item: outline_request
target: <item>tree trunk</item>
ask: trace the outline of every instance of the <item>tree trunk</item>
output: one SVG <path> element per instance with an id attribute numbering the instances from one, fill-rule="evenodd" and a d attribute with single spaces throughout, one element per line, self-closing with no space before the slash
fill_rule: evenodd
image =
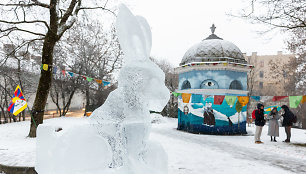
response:
<path id="1" fill-rule="evenodd" d="M 43 123 L 43 121 L 44 111 L 48 96 L 51 85 L 52 77 L 52 73 L 51 68 L 48 68 L 48 72 L 42 69 L 37 91 L 33 106 L 31 113 L 32 117 L 31 118 L 31 122 L 30 131 L 28 136 L 31 137 L 36 137 L 36 130 L 38 125 Z M 48 31 L 44 41 L 42 53 L 42 64 L 48 64 L 49 67 L 52 66 L 53 58 L 53 53 L 56 42 L 57 41 L 56 34 L 50 31 Z"/>

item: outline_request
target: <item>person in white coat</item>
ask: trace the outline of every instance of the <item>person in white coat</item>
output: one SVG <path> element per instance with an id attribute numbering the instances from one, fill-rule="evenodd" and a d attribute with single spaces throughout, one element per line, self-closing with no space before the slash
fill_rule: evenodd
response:
<path id="1" fill-rule="evenodd" d="M 279 124 L 278 120 L 280 119 L 280 116 L 278 112 L 276 107 L 275 106 L 269 114 L 267 118 L 269 122 L 268 135 L 271 136 L 271 141 L 277 142 L 276 139 L 276 137 L 279 137 Z M 274 136 L 274 140 L 273 138 Z"/>

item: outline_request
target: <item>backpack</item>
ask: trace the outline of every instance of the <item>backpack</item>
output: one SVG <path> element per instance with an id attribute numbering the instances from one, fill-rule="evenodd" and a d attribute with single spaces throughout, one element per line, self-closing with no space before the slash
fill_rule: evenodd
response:
<path id="1" fill-rule="evenodd" d="M 255 120 L 256 118 L 255 113 L 257 109 L 255 109 L 254 111 L 253 109 L 252 115 L 252 119 Z"/>

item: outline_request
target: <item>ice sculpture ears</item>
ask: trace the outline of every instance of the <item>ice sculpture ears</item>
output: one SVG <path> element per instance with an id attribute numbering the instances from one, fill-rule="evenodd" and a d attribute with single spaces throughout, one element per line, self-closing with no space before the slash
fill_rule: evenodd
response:
<path id="1" fill-rule="evenodd" d="M 150 54 L 152 42 L 152 36 L 150 28 L 145 18 L 138 16 L 134 16 L 131 12 L 125 5 L 121 4 L 119 6 L 119 12 L 117 16 L 116 24 L 116 28 L 119 41 L 124 54 L 126 63 L 135 61 L 140 60 L 144 60 L 148 58 Z"/>

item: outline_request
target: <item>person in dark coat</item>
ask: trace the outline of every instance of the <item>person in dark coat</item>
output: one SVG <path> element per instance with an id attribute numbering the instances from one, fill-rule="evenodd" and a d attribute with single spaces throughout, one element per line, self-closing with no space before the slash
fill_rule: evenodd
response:
<path id="1" fill-rule="evenodd" d="M 286 105 L 285 105 L 281 106 L 281 107 L 284 113 L 282 115 L 284 119 L 283 120 L 282 126 L 286 127 L 285 128 L 285 130 L 287 137 L 287 139 L 283 142 L 290 142 L 291 134 L 291 128 L 293 124 L 293 118 L 294 116 L 292 112 L 290 111 L 288 106 Z"/>
<path id="2" fill-rule="evenodd" d="M 255 118 L 256 116 L 255 121 L 256 128 L 255 137 L 255 142 L 256 144 L 260 144 L 263 143 L 260 139 L 263 127 L 265 124 L 264 106 L 264 105 L 260 103 L 258 103 L 257 108 L 257 110 L 255 112 Z"/>

